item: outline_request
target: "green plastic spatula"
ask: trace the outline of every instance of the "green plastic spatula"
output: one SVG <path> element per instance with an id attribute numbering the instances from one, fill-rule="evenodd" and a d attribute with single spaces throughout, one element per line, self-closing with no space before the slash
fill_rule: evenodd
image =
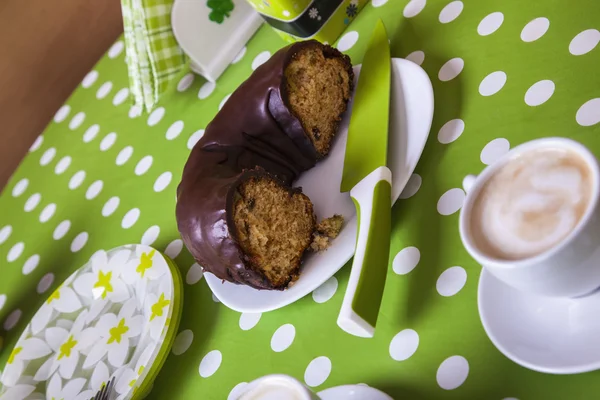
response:
<path id="1" fill-rule="evenodd" d="M 354 98 L 348 133 L 341 187 L 341 192 L 349 191 L 357 210 L 358 225 L 356 247 L 349 281 L 337 323 L 345 331 L 356 336 L 373 337 L 386 279 L 389 256 L 391 219 L 391 172 L 387 165 L 388 126 L 389 118 L 391 67 L 389 43 L 383 22 L 378 20 L 363 61 Z"/>

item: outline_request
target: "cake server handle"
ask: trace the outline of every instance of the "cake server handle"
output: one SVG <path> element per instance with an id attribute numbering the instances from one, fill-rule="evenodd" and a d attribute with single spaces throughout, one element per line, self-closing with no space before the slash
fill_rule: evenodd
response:
<path id="1" fill-rule="evenodd" d="M 381 303 L 386 279 L 389 259 L 391 221 L 391 189 L 392 175 L 389 168 L 383 166 L 378 168 L 361 180 L 350 192 L 352 198 L 356 206 L 358 222 L 356 247 L 349 280 L 337 322 L 338 326 L 348 333 L 362 337 L 373 337 Z"/>

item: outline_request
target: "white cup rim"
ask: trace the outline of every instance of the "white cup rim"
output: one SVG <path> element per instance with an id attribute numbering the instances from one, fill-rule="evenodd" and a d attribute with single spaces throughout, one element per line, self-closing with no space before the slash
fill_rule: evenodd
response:
<path id="1" fill-rule="evenodd" d="M 304 400 L 311 400 L 312 398 L 310 390 L 305 386 L 297 379 L 291 376 L 283 374 L 270 374 L 268 375 L 262 376 L 250 382 L 243 388 L 242 393 L 239 394 L 237 398 L 239 398 L 255 389 L 261 384 L 266 381 L 284 381 L 299 391 L 297 392 L 302 394 Z"/>
<path id="2" fill-rule="evenodd" d="M 600 168 L 597 159 L 589 149 L 579 142 L 568 138 L 558 137 L 547 137 L 526 142 L 517 146 L 487 167 L 476 177 L 474 182 L 467 192 L 465 200 L 459 216 L 459 231 L 461 240 L 467 251 L 473 258 L 483 266 L 491 265 L 495 267 L 516 268 L 533 265 L 547 260 L 570 244 L 583 230 L 597 206 L 600 195 Z M 592 177 L 592 188 L 590 202 L 585 212 L 573 230 L 558 243 L 547 250 L 533 256 L 515 260 L 508 260 L 491 257 L 482 253 L 474 244 L 469 232 L 468 225 L 470 213 L 475 199 L 482 187 L 496 171 L 516 156 L 532 150 L 546 147 L 560 147 L 575 151 L 586 162 L 590 169 Z"/>

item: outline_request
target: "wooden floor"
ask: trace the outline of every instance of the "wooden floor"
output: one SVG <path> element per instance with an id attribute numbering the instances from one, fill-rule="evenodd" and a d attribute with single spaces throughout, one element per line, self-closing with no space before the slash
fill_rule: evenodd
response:
<path id="1" fill-rule="evenodd" d="M 32 143 L 52 118 L 54 113 L 67 98 L 85 75 L 119 35 L 123 30 L 119 0 L 0 0 L 0 192 Z"/>

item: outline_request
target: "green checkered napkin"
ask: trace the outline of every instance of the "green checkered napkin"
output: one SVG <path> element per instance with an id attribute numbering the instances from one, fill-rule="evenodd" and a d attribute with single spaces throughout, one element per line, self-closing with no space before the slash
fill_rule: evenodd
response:
<path id="1" fill-rule="evenodd" d="M 171 12 L 173 0 L 121 0 L 130 88 L 136 105 L 151 111 L 158 101 L 161 94 L 165 92 L 172 80 L 186 63 L 186 59 L 173 34 L 171 26 Z"/>

